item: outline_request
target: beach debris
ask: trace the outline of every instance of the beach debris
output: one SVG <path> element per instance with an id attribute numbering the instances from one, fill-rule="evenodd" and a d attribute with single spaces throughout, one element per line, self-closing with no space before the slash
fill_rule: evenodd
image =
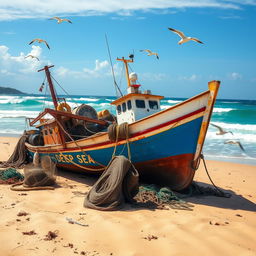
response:
<path id="1" fill-rule="evenodd" d="M 74 224 L 75 224 L 83 226 L 90 226 L 88 224 L 84 224 L 72 219 L 72 218 L 65 217 L 67 218 L 65 219 L 69 222 L 67 223 Z"/>
<path id="2" fill-rule="evenodd" d="M 213 221 L 209 221 L 210 226 L 211 225 L 222 226 L 228 225 L 229 223 L 230 222 L 226 221 L 223 223 Z"/>
<path id="3" fill-rule="evenodd" d="M 26 196 L 28 194 L 26 193 L 21 193 L 17 195 L 23 196 Z"/>
<path id="4" fill-rule="evenodd" d="M 238 217 L 242 217 L 242 215 L 238 214 L 235 215 Z"/>
<path id="5" fill-rule="evenodd" d="M 21 210 L 17 215 L 18 216 L 26 216 L 30 214 L 26 212 Z"/>
<path id="6" fill-rule="evenodd" d="M 36 59 L 39 61 L 39 58 L 36 56 L 30 54 L 26 56 L 25 59 L 29 57 L 33 59 L 35 58 Z"/>
<path id="7" fill-rule="evenodd" d="M 49 231 L 45 237 L 44 239 L 45 241 L 49 241 L 55 239 L 58 235 L 59 231 L 57 230 L 53 231 Z"/>
<path id="8" fill-rule="evenodd" d="M 23 235 L 36 235 L 37 234 L 33 229 L 32 231 L 22 232 Z"/>
<path id="9" fill-rule="evenodd" d="M 73 248 L 75 246 L 71 243 L 68 243 L 68 245 L 64 245 L 63 247 L 68 247 Z"/>
<path id="10" fill-rule="evenodd" d="M 233 136 L 233 132 L 224 130 L 223 128 L 219 126 L 212 123 L 209 123 L 213 126 L 215 127 L 220 131 L 215 134 L 218 135 L 223 135 L 227 133 L 231 133 Z"/>
<path id="11" fill-rule="evenodd" d="M 171 31 L 175 33 L 181 37 L 181 40 L 177 43 L 180 45 L 187 42 L 192 40 L 193 41 L 203 44 L 203 42 L 196 38 L 192 37 L 188 37 L 184 35 L 184 33 L 178 30 L 171 28 L 167 28 Z"/>
<path id="12" fill-rule="evenodd" d="M 139 51 L 143 52 L 143 51 L 148 53 L 147 56 L 150 56 L 155 55 L 158 60 L 159 58 L 159 57 L 158 53 L 154 52 L 150 51 L 152 50 L 146 49 L 144 49 Z"/>
<path id="13" fill-rule="evenodd" d="M 235 144 L 233 145 L 237 144 L 240 148 L 241 150 L 245 152 L 245 150 L 241 143 L 239 141 L 231 140 L 227 140 L 229 141 L 225 141 L 224 144 Z"/>
<path id="14" fill-rule="evenodd" d="M 143 237 L 143 239 L 145 239 L 149 241 L 153 240 L 154 238 L 154 240 L 158 239 L 158 237 L 154 235 L 148 235 L 147 237 Z"/>
<path id="15" fill-rule="evenodd" d="M 72 21 L 66 18 L 61 18 L 56 16 L 49 19 L 50 20 L 56 20 L 58 24 L 59 24 L 65 21 L 72 24 Z"/>
<path id="16" fill-rule="evenodd" d="M 35 42 L 42 43 L 44 43 L 48 48 L 49 50 L 50 48 L 48 44 L 45 40 L 38 38 L 36 38 L 32 40 L 29 44 L 29 45 Z"/>

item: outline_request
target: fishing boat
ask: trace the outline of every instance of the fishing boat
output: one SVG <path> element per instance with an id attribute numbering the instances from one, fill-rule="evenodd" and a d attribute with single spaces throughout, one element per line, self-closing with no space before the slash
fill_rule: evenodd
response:
<path id="1" fill-rule="evenodd" d="M 187 188 L 192 182 L 195 172 L 198 167 L 203 146 L 220 83 L 219 81 L 212 81 L 208 83 L 208 90 L 166 109 L 161 110 L 160 104 L 163 96 L 152 94 L 150 90 L 141 92 L 137 74 L 129 70 L 129 65 L 133 62 L 133 58 L 123 58 L 116 59 L 122 62 L 125 68 L 127 84 L 127 93 L 119 97 L 111 103 L 116 108 L 116 117 L 107 110 L 98 113 L 90 106 L 83 104 L 74 109 L 69 106 L 63 98 L 59 99 L 56 94 L 49 69 L 54 66 L 46 66 L 38 71 L 45 71 L 53 103 L 55 109 L 45 108 L 35 119 L 28 119 L 31 130 L 27 131 L 30 135 L 25 145 L 28 151 L 29 158 L 31 162 L 36 151 L 40 156 L 49 155 L 59 168 L 87 173 L 99 173 L 103 172 L 114 155 L 124 155 L 130 159 L 138 171 L 141 178 L 155 183 L 167 185 L 172 189 L 177 191 Z M 119 137 L 118 133 L 122 130 L 126 134 Z M 113 135 L 109 131 L 114 131 L 115 135 L 113 140 Z"/>

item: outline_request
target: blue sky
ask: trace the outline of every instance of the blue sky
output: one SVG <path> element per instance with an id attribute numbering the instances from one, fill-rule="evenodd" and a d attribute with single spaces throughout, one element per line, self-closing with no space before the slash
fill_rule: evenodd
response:
<path id="1" fill-rule="evenodd" d="M 180 0 L 114 1 L 102 0 L 98 1 L 76 0 L 72 1 L 64 0 L 52 0 L 37 3 L 33 0 L 20 1 L 16 0 L 5 1 L 0 0 L 0 86 L 6 86 L 13 87 L 28 93 L 39 93 L 38 89 L 44 79 L 44 74 L 36 71 L 47 64 L 54 64 L 52 71 L 53 76 L 69 94 L 94 95 L 115 95 L 108 54 L 105 39 L 105 33 L 107 33 L 109 43 L 117 81 L 124 92 L 126 84 L 121 63 L 117 63 L 116 57 L 125 57 L 134 52 L 136 62 L 130 66 L 137 73 L 143 89 L 151 89 L 153 93 L 160 94 L 169 97 L 189 97 L 206 90 L 208 81 L 213 80 L 221 80 L 219 98 L 234 99 L 256 99 L 256 0 L 220 0 L 196 1 Z M 203 41 L 204 45 L 194 42 L 189 42 L 178 46 L 179 36 L 169 31 L 168 26 L 183 31 L 186 35 L 195 37 Z M 66 22 L 59 24 L 53 20 L 48 19 L 54 16 L 59 16 L 71 19 L 72 25 Z M 50 50 L 43 44 L 28 44 L 33 38 L 41 38 L 46 40 L 50 46 Z M 143 49 L 151 49 L 159 54 L 160 60 L 139 51 Z M 40 60 L 25 58 L 29 53 L 37 56 Z"/>

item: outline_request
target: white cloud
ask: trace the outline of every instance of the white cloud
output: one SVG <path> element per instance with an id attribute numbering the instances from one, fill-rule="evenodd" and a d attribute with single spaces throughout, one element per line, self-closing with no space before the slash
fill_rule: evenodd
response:
<path id="1" fill-rule="evenodd" d="M 242 76 L 241 74 L 236 72 L 231 72 L 233 73 L 228 74 L 228 79 L 233 80 L 239 80 L 243 77 Z"/>
<path id="2" fill-rule="evenodd" d="M 18 56 L 13 56 L 9 53 L 9 49 L 8 47 L 4 45 L 0 45 L 0 70 L 1 74 L 10 75 L 29 73 L 35 73 L 36 70 L 42 66 L 42 62 L 40 62 L 35 59 L 29 58 L 25 58 L 26 56 L 30 54 L 38 57 L 39 59 L 41 56 L 42 50 L 39 46 L 35 46 L 33 45 L 30 52 L 26 54 L 25 55 L 22 51 Z"/>
<path id="3" fill-rule="evenodd" d="M 52 15 L 75 15 L 73 16 L 79 15 L 83 16 L 90 15 L 100 15 L 110 13 L 117 13 L 123 15 L 132 15 L 134 11 L 150 11 L 159 10 L 160 12 L 166 9 L 200 8 L 218 8 L 237 9 L 241 9 L 243 5 L 256 5 L 256 0 L 228 0 L 230 1 L 222 0 L 140 0 L 142 1 L 134 0 L 125 1 L 111 0 L 100 0 L 96 1 L 86 0 L 46 0 L 42 1 L 28 0 L 20 1 L 22 0 L 0 0 L 0 20 L 9 20 L 25 18 L 27 19 L 32 18 L 46 18 Z"/>
<path id="4" fill-rule="evenodd" d="M 67 68 L 63 67 L 58 68 L 55 72 L 59 76 L 65 77 L 70 76 L 76 78 L 81 78 L 98 77 L 109 76 L 110 74 L 110 66 L 107 60 L 102 61 L 98 60 L 96 60 L 95 63 L 95 67 L 92 69 L 86 67 L 84 68 L 80 71 L 71 70 Z"/>

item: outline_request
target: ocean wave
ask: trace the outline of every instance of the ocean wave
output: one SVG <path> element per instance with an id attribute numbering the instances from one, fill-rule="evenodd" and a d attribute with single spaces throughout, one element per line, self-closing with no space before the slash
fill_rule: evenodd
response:
<path id="1" fill-rule="evenodd" d="M 238 132 L 234 132 L 233 135 L 230 133 L 229 133 L 222 135 L 217 135 L 215 131 L 208 130 L 207 133 L 206 138 L 209 140 L 216 140 L 217 142 L 219 141 L 234 140 L 238 140 L 242 142 L 251 143 L 256 143 L 256 134 L 251 134 Z"/>
<path id="2" fill-rule="evenodd" d="M 167 100 L 168 103 L 173 104 L 179 103 L 183 101 L 179 100 Z"/>
<path id="3" fill-rule="evenodd" d="M 6 99 L 17 98 L 20 96 L 16 96 L 4 95 L 0 95 L 0 99 Z"/>
<path id="4" fill-rule="evenodd" d="M 213 111 L 215 113 L 228 112 L 232 111 L 233 110 L 235 109 L 231 108 L 214 108 Z"/>
<path id="5" fill-rule="evenodd" d="M 36 117 L 39 113 L 39 111 L 31 111 L 15 110 L 0 110 L 0 118 L 22 118 L 29 117 L 31 118 Z"/>
<path id="6" fill-rule="evenodd" d="M 0 104 L 19 104 L 27 106 L 35 105 L 39 105 L 43 103 L 41 102 L 45 102 L 41 100 L 36 100 L 36 97 L 35 99 L 29 98 L 24 98 L 14 97 L 12 98 L 4 99 L 0 99 Z"/>
<path id="7" fill-rule="evenodd" d="M 100 100 L 101 99 L 93 98 L 82 97 L 78 98 L 66 98 L 67 101 L 88 101 L 95 102 Z"/>
<path id="8" fill-rule="evenodd" d="M 206 160 L 212 160 L 223 161 L 234 162 L 247 164 L 256 165 L 256 159 L 255 157 L 251 157 L 246 155 L 238 156 L 229 156 L 214 154 L 209 154 L 205 153 L 204 155 Z"/>
<path id="9" fill-rule="evenodd" d="M 221 127 L 225 130 L 236 131 L 252 131 L 256 132 L 256 125 L 252 124 L 243 124 L 233 123 L 217 122 L 212 122 L 212 123 Z"/>
<path id="10" fill-rule="evenodd" d="M 170 107 L 170 105 L 161 105 L 160 108 L 162 110 L 166 109 Z"/>

